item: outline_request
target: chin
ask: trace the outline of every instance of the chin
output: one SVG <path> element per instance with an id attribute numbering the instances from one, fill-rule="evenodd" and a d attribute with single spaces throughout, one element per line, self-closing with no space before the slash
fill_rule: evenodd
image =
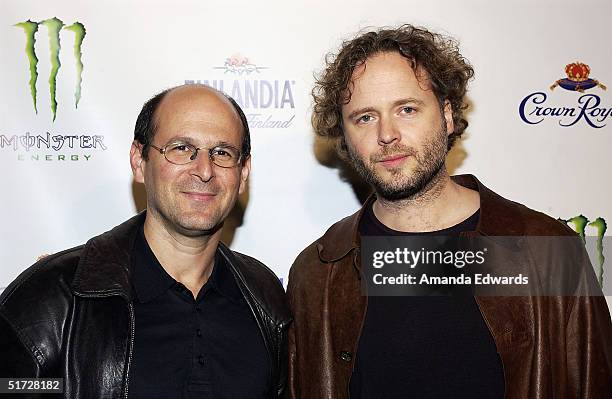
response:
<path id="1" fill-rule="evenodd" d="M 222 225 L 222 223 L 218 217 L 214 217 L 210 215 L 203 215 L 201 212 L 195 215 L 186 215 L 177 218 L 176 225 L 184 235 L 200 235 L 203 233 L 208 234 L 217 231 Z"/>
<path id="2" fill-rule="evenodd" d="M 214 233 L 219 230 L 222 226 L 222 224 L 185 224 L 180 226 L 180 230 L 182 235 L 189 236 L 193 236 L 193 237 L 205 235 L 210 235 Z"/>

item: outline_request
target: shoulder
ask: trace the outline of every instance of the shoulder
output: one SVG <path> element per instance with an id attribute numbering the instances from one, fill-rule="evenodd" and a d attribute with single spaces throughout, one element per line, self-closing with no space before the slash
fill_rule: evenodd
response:
<path id="1" fill-rule="evenodd" d="M 21 273 L 0 295 L 0 317 L 4 320 L 2 324 L 11 331 L 0 332 L 1 336 L 15 336 L 40 365 L 47 364 L 59 350 L 61 339 L 52 340 L 51 337 L 61 337 L 63 333 L 64 321 L 68 319 L 73 299 L 71 285 L 82 250 L 81 246 L 45 257 Z"/>
<path id="2" fill-rule="evenodd" d="M 231 254 L 229 259 L 235 266 L 235 270 L 237 271 L 242 282 L 249 293 L 259 304 L 268 315 L 279 322 L 287 322 L 290 318 L 290 313 L 286 301 L 285 291 L 280 280 L 272 270 L 260 261 L 248 255 L 231 250 L 224 246 L 223 252 Z"/>
<path id="3" fill-rule="evenodd" d="M 480 198 L 480 220 L 478 230 L 485 235 L 500 236 L 568 236 L 575 235 L 575 232 L 564 223 L 545 214 L 530 208 L 522 204 L 506 198 L 498 194 L 484 185 L 474 175 L 458 175 L 450 177 L 454 182 L 464 187 L 478 191 Z"/>
<path id="4" fill-rule="evenodd" d="M 358 227 L 359 221 L 363 212 L 363 208 L 353 214 L 344 218 L 333 224 L 327 229 L 323 235 L 310 244 L 298 254 L 291 268 L 290 275 L 294 280 L 303 276 L 321 273 L 326 273 L 324 265 L 328 265 L 338 261 L 344 258 L 359 246 L 358 231 Z"/>
<path id="5" fill-rule="evenodd" d="M 17 306 L 23 307 L 27 303 L 34 306 L 37 302 L 49 301 L 58 296 L 62 296 L 71 295 L 71 284 L 74 277 L 75 271 L 82 254 L 84 246 L 82 245 L 77 247 L 71 248 L 43 258 L 25 270 L 4 290 L 0 296 L 0 305 L 5 309 L 10 309 Z M 30 307 L 27 312 L 29 313 L 34 309 Z"/>
<path id="6" fill-rule="evenodd" d="M 263 263 L 255 258 L 239 252 L 231 250 L 231 251 L 242 267 L 244 272 L 254 278 L 259 282 L 270 286 L 282 290 L 282 285 L 279 279 L 273 271 Z"/>
<path id="7" fill-rule="evenodd" d="M 567 224 L 544 213 L 530 208 L 522 204 L 500 197 L 500 203 L 504 205 L 502 211 L 508 219 L 513 221 L 512 225 L 520 226 L 520 231 L 521 235 L 530 236 L 575 236 L 576 234 Z"/>
<path id="8" fill-rule="evenodd" d="M 300 274 L 306 270 L 311 265 L 314 263 L 321 263 L 320 259 L 318 254 L 320 245 L 319 240 L 322 238 L 318 238 L 318 239 L 311 243 L 298 254 L 291 267 L 290 271 L 290 275 Z"/>
<path id="9" fill-rule="evenodd" d="M 566 236 L 577 235 L 574 231 L 562 221 L 551 217 L 539 211 L 530 208 L 518 202 L 505 198 L 486 187 L 474 179 L 478 185 L 477 188 L 480 195 L 480 221 L 479 228 L 481 232 L 487 235 L 504 236 Z"/>

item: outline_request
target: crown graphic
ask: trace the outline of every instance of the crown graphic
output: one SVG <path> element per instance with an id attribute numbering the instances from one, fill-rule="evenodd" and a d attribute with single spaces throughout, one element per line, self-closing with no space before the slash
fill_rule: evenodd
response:
<path id="1" fill-rule="evenodd" d="M 577 62 L 566 65 L 565 70 L 568 79 L 575 82 L 580 82 L 588 80 L 590 72 L 590 67 L 586 64 L 580 62 Z"/>
<path id="2" fill-rule="evenodd" d="M 581 93 L 596 86 L 606 91 L 606 86 L 595 79 L 589 78 L 591 70 L 588 64 L 580 62 L 575 62 L 565 65 L 565 72 L 568 77 L 557 80 L 554 84 L 549 87 L 552 91 L 558 86 L 570 91 L 576 91 Z"/>

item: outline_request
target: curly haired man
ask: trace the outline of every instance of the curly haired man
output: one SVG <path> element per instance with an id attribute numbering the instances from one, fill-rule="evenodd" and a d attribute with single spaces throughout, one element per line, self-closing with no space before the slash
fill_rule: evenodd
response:
<path id="1" fill-rule="evenodd" d="M 572 240 L 573 231 L 556 220 L 496 194 L 471 175 L 450 176 L 446 168 L 447 153 L 468 126 L 465 118 L 467 83 L 475 73 L 453 39 L 406 24 L 398 28 L 373 30 L 343 43 L 339 52 L 328 56 L 326 68 L 315 83 L 312 123 L 316 134 L 335 140 L 337 151 L 375 190 L 358 212 L 336 223 L 296 258 L 289 275 L 288 294 L 295 321 L 289 331 L 289 391 L 293 398 L 518 398 L 539 397 L 601 398 L 612 392 L 612 329 L 605 299 L 600 295 L 496 296 L 463 295 L 375 296 L 362 293 L 364 270 L 360 255 L 363 239 L 369 236 L 402 237 L 564 236 Z M 518 254 L 534 265 L 530 250 Z"/>

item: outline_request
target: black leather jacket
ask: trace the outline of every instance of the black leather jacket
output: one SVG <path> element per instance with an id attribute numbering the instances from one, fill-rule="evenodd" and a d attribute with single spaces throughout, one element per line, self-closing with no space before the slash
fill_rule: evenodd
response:
<path id="1" fill-rule="evenodd" d="M 7 287 L 0 297 L 0 377 L 64 377 L 64 398 L 127 398 L 134 337 L 134 313 L 132 300 L 134 295 L 130 278 L 132 250 L 138 227 L 145 220 L 142 213 L 107 232 L 90 240 L 84 245 L 46 257 L 29 268 Z M 276 276 L 264 265 L 251 257 L 234 252 L 221 243 L 218 248 L 225 258 L 258 324 L 269 354 L 270 372 L 270 391 L 276 393 L 271 397 L 282 397 L 286 384 L 286 331 L 291 319 L 282 286 Z M 50 398 L 49 393 L 40 397 Z"/>

